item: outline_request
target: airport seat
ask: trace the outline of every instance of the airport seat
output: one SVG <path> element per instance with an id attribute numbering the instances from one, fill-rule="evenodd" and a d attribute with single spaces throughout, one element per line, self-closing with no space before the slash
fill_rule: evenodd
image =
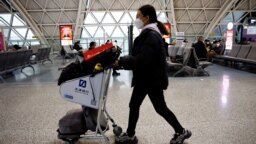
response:
<path id="1" fill-rule="evenodd" d="M 180 76 L 209 76 L 209 74 L 204 68 L 212 64 L 212 63 L 204 61 L 200 62 L 197 56 L 194 48 L 192 47 L 188 47 L 184 49 L 183 58 L 183 65 L 181 69 L 177 71 L 174 75 L 175 77 Z"/>
<path id="2" fill-rule="evenodd" d="M 32 50 L 19 50 L 21 51 L 10 52 L 0 53 L 0 78 L 3 82 L 3 79 L 2 74 L 16 70 L 21 68 L 21 70 L 26 67 L 31 67 L 33 70 L 34 72 L 34 69 L 30 63 L 30 58 L 32 54 Z"/>

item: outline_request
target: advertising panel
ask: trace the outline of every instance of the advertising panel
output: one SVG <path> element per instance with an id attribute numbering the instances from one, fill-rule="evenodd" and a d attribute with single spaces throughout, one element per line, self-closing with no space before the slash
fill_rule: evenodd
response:
<path id="1" fill-rule="evenodd" d="M 169 23 L 164 23 L 164 25 L 167 30 L 169 34 L 170 35 L 164 35 L 163 38 L 170 38 L 171 36 L 171 24 Z"/>
<path id="2" fill-rule="evenodd" d="M 233 39 L 233 30 L 227 30 L 226 35 L 226 41 L 225 45 L 226 43 L 226 48 L 227 50 L 231 50 L 232 49 Z"/>
<path id="3" fill-rule="evenodd" d="M 61 45 L 64 46 L 68 45 L 72 45 L 73 37 L 72 29 L 72 25 L 60 25 L 60 35 Z"/>
<path id="4" fill-rule="evenodd" d="M 2 33 L 0 29 L 0 52 L 3 51 L 5 51 L 5 42 L 4 44 L 5 40 L 4 42 L 4 36 L 3 31 Z"/>

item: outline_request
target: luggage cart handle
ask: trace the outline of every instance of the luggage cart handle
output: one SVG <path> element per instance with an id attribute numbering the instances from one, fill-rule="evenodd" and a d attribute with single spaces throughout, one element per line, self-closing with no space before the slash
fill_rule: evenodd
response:
<path id="1" fill-rule="evenodd" d="M 112 64 L 107 66 L 103 69 L 106 70 L 116 67 Z"/>
<path id="2" fill-rule="evenodd" d="M 90 77 L 94 77 L 96 74 L 101 72 L 106 71 L 109 69 L 111 69 L 115 67 L 114 65 L 110 65 L 106 66 L 103 70 L 101 69 L 102 70 L 97 70 L 95 69 L 90 76 Z"/>

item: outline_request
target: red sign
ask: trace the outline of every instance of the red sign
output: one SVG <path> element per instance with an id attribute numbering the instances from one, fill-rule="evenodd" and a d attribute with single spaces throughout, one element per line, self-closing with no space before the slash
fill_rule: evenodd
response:
<path id="1" fill-rule="evenodd" d="M 1 31 L 0 33 L 0 52 L 5 50 L 4 37 L 3 33 Z"/>
<path id="2" fill-rule="evenodd" d="M 72 25 L 60 25 L 60 35 L 61 45 L 72 45 L 73 37 L 72 29 Z"/>
<path id="3" fill-rule="evenodd" d="M 232 49 L 233 39 L 233 34 L 234 36 L 233 31 L 234 30 L 227 30 L 226 35 L 226 49 L 231 50 Z"/>

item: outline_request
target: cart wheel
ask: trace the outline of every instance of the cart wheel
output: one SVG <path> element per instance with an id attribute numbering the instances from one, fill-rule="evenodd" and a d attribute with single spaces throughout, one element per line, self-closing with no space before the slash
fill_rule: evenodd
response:
<path id="1" fill-rule="evenodd" d="M 122 132 L 122 128 L 118 126 L 114 126 L 116 127 L 113 127 L 113 133 L 117 136 L 119 136 Z"/>
<path id="2" fill-rule="evenodd" d="M 79 137 L 77 136 L 71 137 L 73 136 L 69 137 L 58 134 L 58 138 L 63 140 L 65 143 L 66 144 L 76 144 L 80 138 L 80 135 Z"/>

